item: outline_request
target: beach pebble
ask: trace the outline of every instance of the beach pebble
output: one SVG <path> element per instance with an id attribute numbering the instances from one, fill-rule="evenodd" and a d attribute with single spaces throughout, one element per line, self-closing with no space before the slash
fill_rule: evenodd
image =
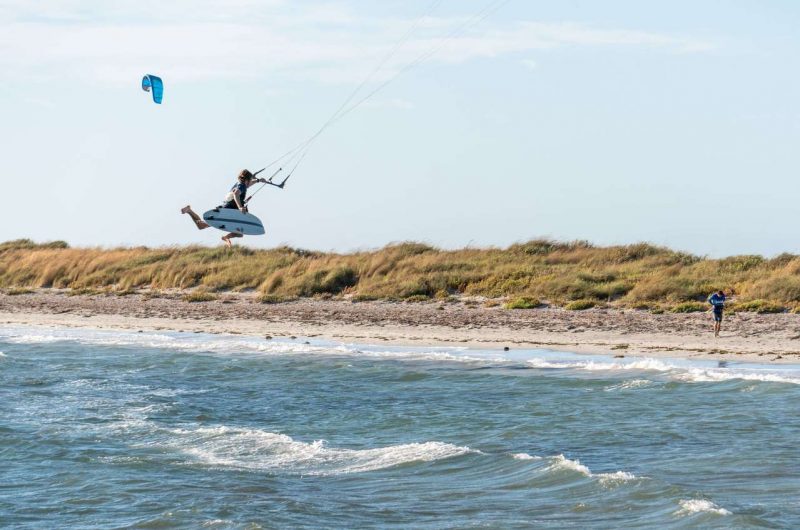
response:
<path id="1" fill-rule="evenodd" d="M 619 354 L 617 355 L 615 355 L 614 358 L 623 358 L 626 356 Z"/>
<path id="2" fill-rule="evenodd" d="M 272 336 L 270 335 L 266 335 L 265 338 L 267 340 L 271 340 L 272 338 Z"/>
<path id="3" fill-rule="evenodd" d="M 509 351 L 511 349 L 507 346 L 506 346 L 502 349 L 505 351 Z"/>
<path id="4" fill-rule="evenodd" d="M 297 339 L 297 337 L 292 335 L 291 337 L 290 335 L 290 339 Z"/>

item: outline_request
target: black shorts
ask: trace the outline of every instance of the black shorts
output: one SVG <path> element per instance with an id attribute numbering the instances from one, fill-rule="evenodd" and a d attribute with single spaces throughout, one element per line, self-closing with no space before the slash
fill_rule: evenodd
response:
<path id="1" fill-rule="evenodd" d="M 714 320 L 717 322 L 722 322 L 723 318 L 723 309 L 717 309 L 715 308 L 713 312 L 714 316 Z"/>

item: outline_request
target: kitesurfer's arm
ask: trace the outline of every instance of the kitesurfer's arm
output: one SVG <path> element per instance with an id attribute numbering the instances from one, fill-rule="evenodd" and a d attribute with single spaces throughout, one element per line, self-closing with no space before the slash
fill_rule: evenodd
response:
<path id="1" fill-rule="evenodd" d="M 234 191 L 233 196 L 235 202 L 237 207 L 241 212 L 245 213 L 246 211 L 245 207 L 243 203 L 243 197 L 240 197 L 240 193 L 238 191 Z"/>
<path id="2" fill-rule="evenodd" d="M 247 185 L 248 188 L 253 185 L 259 183 L 267 183 L 267 180 L 263 178 L 256 178 L 258 179 L 254 179 L 248 182 Z"/>

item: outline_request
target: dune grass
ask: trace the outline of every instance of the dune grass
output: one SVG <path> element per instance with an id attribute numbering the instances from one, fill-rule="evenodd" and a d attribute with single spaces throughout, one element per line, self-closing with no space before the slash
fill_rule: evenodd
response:
<path id="1" fill-rule="evenodd" d="M 705 308 L 705 299 L 713 290 L 735 291 L 740 310 L 761 311 L 794 310 L 800 306 L 800 256 L 783 254 L 771 259 L 750 255 L 708 259 L 644 243 L 620 246 L 596 247 L 585 241 L 563 242 L 539 239 L 503 248 L 444 250 L 413 242 L 393 244 L 377 250 L 344 254 L 316 252 L 287 247 L 265 250 L 197 246 L 162 248 L 71 248 L 64 242 L 37 244 L 27 239 L 0 243 L 0 289 L 56 288 L 88 293 L 129 294 L 141 289 L 147 292 L 196 289 L 203 293 L 228 292 L 252 292 L 266 304 L 306 297 L 349 298 L 354 300 L 431 301 L 463 296 L 502 301 L 492 304 L 521 309 L 545 304 L 576 309 L 603 305 L 654 311 L 684 311 Z"/>

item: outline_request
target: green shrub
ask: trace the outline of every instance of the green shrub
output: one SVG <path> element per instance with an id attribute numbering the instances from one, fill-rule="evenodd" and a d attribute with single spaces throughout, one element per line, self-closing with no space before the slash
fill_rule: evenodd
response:
<path id="1" fill-rule="evenodd" d="M 786 309 L 783 305 L 765 300 L 752 300 L 754 301 L 743 302 L 739 302 L 733 305 L 732 309 L 736 311 L 747 312 L 753 312 L 760 314 L 782 313 L 786 311 Z"/>
<path id="2" fill-rule="evenodd" d="M 537 307 L 541 305 L 540 299 L 529 297 L 521 297 L 510 301 L 503 305 L 505 309 L 532 309 Z"/>
<path id="3" fill-rule="evenodd" d="M 685 302 L 676 305 L 672 307 L 671 312 L 676 313 L 684 313 L 701 312 L 709 310 L 711 306 L 707 303 L 695 302 Z"/>
<path id="4" fill-rule="evenodd" d="M 581 300 L 576 300 L 569 303 L 565 306 L 565 310 L 577 311 L 589 309 L 595 307 L 598 303 L 594 300 L 585 299 Z"/>
<path id="5" fill-rule="evenodd" d="M 413 295 L 405 298 L 404 301 L 407 302 L 413 303 L 418 302 L 426 302 L 431 300 L 430 296 L 418 294 L 417 295 Z"/>

